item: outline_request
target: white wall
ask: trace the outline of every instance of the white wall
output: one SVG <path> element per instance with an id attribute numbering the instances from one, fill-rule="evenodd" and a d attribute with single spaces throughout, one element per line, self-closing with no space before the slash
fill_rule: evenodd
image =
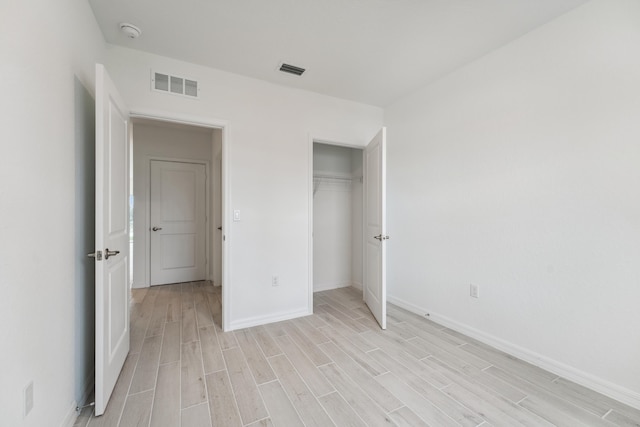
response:
<path id="1" fill-rule="evenodd" d="M 213 156 L 213 132 L 220 134 L 220 130 L 173 125 L 160 122 L 155 123 L 146 121 L 145 123 L 133 123 L 133 149 L 134 237 L 134 249 L 133 288 L 148 287 L 150 283 L 149 268 L 150 231 L 148 202 L 150 195 L 150 159 L 189 160 L 206 162 L 210 169 Z M 207 178 L 209 193 L 211 186 L 211 170 Z M 212 224 L 209 220 L 207 233 L 211 235 Z M 208 267 L 212 265 L 210 250 Z M 208 239 L 207 245 L 212 244 Z"/>
<path id="2" fill-rule="evenodd" d="M 553 370 L 640 407 L 640 309 L 640 199 L 637 192 L 640 175 L 640 3 L 634 0 L 595 0 L 567 14 L 385 109 L 385 122 L 389 130 L 388 161 L 389 271 L 389 294 L 393 300 L 499 346 Z M 469 298 L 469 283 L 480 285 L 480 299 Z"/>
<path id="3" fill-rule="evenodd" d="M 231 318 L 230 327 L 234 328 L 309 313 L 310 270 L 309 259 L 309 234 L 310 146 L 308 142 L 311 137 L 363 145 L 382 125 L 382 109 L 284 87 L 143 52 L 111 46 L 108 50 L 107 68 L 132 111 L 149 110 L 207 119 L 222 119 L 228 122 L 227 147 L 230 200 L 226 215 L 235 209 L 241 210 L 241 222 L 228 222 L 229 230 L 225 230 L 228 246 L 230 286 L 225 287 L 232 304 L 226 307 Z M 192 76 L 200 81 L 200 98 L 196 100 L 151 91 L 149 79 L 151 68 L 175 74 Z M 280 286 L 272 287 L 270 278 L 275 275 L 280 277 Z"/>
<path id="4" fill-rule="evenodd" d="M 1 79 L 0 114 L 3 118 L 0 133 L 0 278 L 3 295 L 0 299 L 0 365 L 2 369 L 0 384 L 0 426 L 58 426 L 74 417 L 75 402 L 88 378 L 92 355 L 87 359 L 78 351 L 88 345 L 87 328 L 75 323 L 93 321 L 83 316 L 92 309 L 86 306 L 90 283 L 81 283 L 86 274 L 78 257 L 84 258 L 93 248 L 77 247 L 89 241 L 82 233 L 94 234 L 89 204 L 91 192 L 77 180 L 89 173 L 86 164 L 88 148 L 78 146 L 92 143 L 91 103 L 86 100 L 94 94 L 95 62 L 103 59 L 104 43 L 88 3 L 84 0 L 36 1 L 28 2 L 10 0 L 0 3 L 0 71 Z M 34 380 L 34 408 L 27 418 L 22 417 L 22 391 L 30 380 Z"/>
<path id="5" fill-rule="evenodd" d="M 352 173 L 351 154 L 352 148 L 341 146 L 322 143 L 313 143 L 313 162 L 314 174 L 322 174 L 340 176 L 346 176 L 350 177 Z"/>

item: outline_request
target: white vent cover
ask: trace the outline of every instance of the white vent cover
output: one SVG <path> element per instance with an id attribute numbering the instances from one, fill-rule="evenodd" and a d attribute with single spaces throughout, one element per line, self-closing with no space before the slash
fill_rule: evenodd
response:
<path id="1" fill-rule="evenodd" d="M 199 88 L 198 83 L 196 80 L 183 77 L 179 77 L 171 74 L 152 71 L 151 74 L 151 89 L 157 91 L 190 97 L 194 98 L 198 98 L 199 94 Z"/>

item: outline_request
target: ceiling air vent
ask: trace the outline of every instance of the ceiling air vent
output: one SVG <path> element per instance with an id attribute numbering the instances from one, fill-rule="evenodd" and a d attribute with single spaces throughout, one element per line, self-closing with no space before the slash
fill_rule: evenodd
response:
<path id="1" fill-rule="evenodd" d="M 303 68 L 288 64 L 284 63 L 282 63 L 279 69 L 281 71 L 287 73 L 293 74 L 299 76 L 301 76 L 306 70 Z"/>
<path id="2" fill-rule="evenodd" d="M 199 94 L 199 89 L 198 82 L 195 80 L 183 77 L 176 76 L 165 73 L 156 72 L 152 71 L 151 76 L 151 88 L 156 91 L 195 98 L 198 98 Z"/>

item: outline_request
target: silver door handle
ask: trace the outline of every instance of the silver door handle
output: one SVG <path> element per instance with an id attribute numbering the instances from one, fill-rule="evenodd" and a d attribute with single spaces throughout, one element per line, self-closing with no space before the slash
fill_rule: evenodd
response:
<path id="1" fill-rule="evenodd" d="M 152 231 L 157 231 L 162 230 L 162 227 L 158 227 L 154 226 L 152 229 Z"/>
<path id="2" fill-rule="evenodd" d="M 102 251 L 95 251 L 95 252 L 87 254 L 88 257 L 93 258 L 95 258 L 97 262 L 98 261 L 102 260 Z"/>
<path id="3" fill-rule="evenodd" d="M 384 236 L 381 234 L 377 236 L 374 236 L 374 238 L 380 241 L 387 240 L 391 239 L 390 238 L 388 235 L 384 235 Z"/>
<path id="4" fill-rule="evenodd" d="M 108 260 L 109 258 L 110 257 L 118 255 L 121 252 L 117 250 L 111 251 L 107 248 L 105 250 L 105 254 L 104 256 L 105 260 Z"/>

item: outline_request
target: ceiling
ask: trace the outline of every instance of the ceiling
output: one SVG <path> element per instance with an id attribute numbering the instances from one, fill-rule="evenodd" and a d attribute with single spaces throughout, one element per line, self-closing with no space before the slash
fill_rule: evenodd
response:
<path id="1" fill-rule="evenodd" d="M 581 4 L 587 0 L 89 0 L 107 42 L 207 66 L 279 84 L 382 107 L 389 105 L 402 96 L 511 41 Z M 119 22 L 130 22 L 140 27 L 144 33 L 137 39 L 129 39 L 118 31 Z M 308 69 L 301 78 L 276 70 L 282 61 Z"/>

